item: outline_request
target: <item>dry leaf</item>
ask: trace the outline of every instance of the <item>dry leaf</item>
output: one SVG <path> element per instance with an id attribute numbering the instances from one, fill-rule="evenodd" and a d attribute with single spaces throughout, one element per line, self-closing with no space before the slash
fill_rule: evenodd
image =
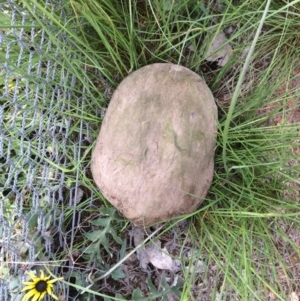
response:
<path id="1" fill-rule="evenodd" d="M 145 249 L 146 248 L 143 248 L 137 251 L 137 258 L 139 259 L 140 263 L 140 267 L 143 271 L 147 271 L 149 261 L 148 258 L 147 253 Z"/>
<path id="2" fill-rule="evenodd" d="M 169 255 L 169 254 L 166 248 L 161 249 L 161 242 L 158 240 L 148 246 L 137 251 L 137 255 L 139 260 L 140 260 L 140 265 L 144 270 L 146 269 L 149 262 L 154 266 L 159 269 L 164 269 L 173 270 L 174 268 L 178 268 L 177 265 Z"/>
<path id="3" fill-rule="evenodd" d="M 138 227 L 134 228 L 131 232 L 132 237 L 133 235 L 134 245 L 136 247 L 144 241 L 144 234 L 145 234 L 143 230 L 141 228 Z"/>
<path id="4" fill-rule="evenodd" d="M 294 292 L 293 292 L 289 295 L 290 301 L 299 301 L 299 299 L 298 295 Z"/>
<path id="5" fill-rule="evenodd" d="M 152 244 L 146 248 L 146 252 L 148 260 L 157 268 L 160 269 L 165 269 L 172 270 L 173 268 L 173 260 L 168 254 L 167 248 L 159 249 L 157 245 Z"/>
<path id="6" fill-rule="evenodd" d="M 78 204 L 81 200 L 84 194 L 84 191 L 80 188 L 78 186 L 77 191 L 77 195 L 75 191 L 74 199 L 75 197 L 75 203 Z"/>
<path id="7" fill-rule="evenodd" d="M 221 31 L 216 35 L 209 48 L 206 54 L 207 57 L 206 60 L 211 61 L 217 61 L 218 66 L 224 66 L 228 61 L 232 53 L 232 48 L 230 44 L 229 45 L 228 40 L 223 32 Z"/>

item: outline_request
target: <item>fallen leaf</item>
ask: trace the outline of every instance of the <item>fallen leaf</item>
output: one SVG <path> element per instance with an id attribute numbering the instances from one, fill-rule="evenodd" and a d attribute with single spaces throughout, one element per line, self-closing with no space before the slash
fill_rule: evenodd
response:
<path id="1" fill-rule="evenodd" d="M 137 227 L 133 229 L 130 234 L 132 235 L 134 243 L 135 248 L 136 247 L 144 241 L 144 237 L 145 233 L 144 232 L 141 228 Z"/>
<path id="2" fill-rule="evenodd" d="M 289 295 L 290 301 L 299 301 L 299 299 L 298 295 L 294 292 L 293 292 Z"/>
<path id="3" fill-rule="evenodd" d="M 146 248 L 142 248 L 137 251 L 137 257 L 140 262 L 140 267 L 143 271 L 147 271 L 149 261 L 148 258 L 147 253 L 145 249 Z"/>
<path id="4" fill-rule="evenodd" d="M 217 61 L 218 66 L 224 66 L 228 61 L 232 53 L 232 48 L 230 44 L 229 45 L 228 40 L 225 35 L 221 30 L 215 37 L 210 46 L 205 56 L 207 56 L 206 60 L 209 61 L 213 61 L 211 62 Z M 213 34 L 213 32 L 210 33 Z"/>
<path id="5" fill-rule="evenodd" d="M 152 265 L 159 269 L 165 269 L 172 270 L 173 268 L 173 259 L 170 257 L 168 252 L 166 248 L 160 249 L 157 245 L 153 244 L 145 248 L 148 260 L 152 263 Z"/>
<path id="6" fill-rule="evenodd" d="M 76 204 L 78 204 L 81 200 L 84 194 L 84 192 L 79 186 L 77 189 L 77 194 L 75 190 L 75 192 L 74 199 Z"/>

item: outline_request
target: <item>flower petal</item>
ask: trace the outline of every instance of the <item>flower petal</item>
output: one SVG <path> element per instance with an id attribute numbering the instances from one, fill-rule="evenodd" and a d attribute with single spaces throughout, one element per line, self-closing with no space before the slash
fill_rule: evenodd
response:
<path id="1" fill-rule="evenodd" d="M 31 290 L 27 292 L 22 299 L 22 301 L 26 301 L 30 299 L 31 297 L 35 295 L 36 291 L 35 290 Z"/>
<path id="2" fill-rule="evenodd" d="M 44 300 L 43 299 L 46 294 L 46 290 L 45 292 L 41 293 L 39 298 L 38 301 Z"/>
<path id="3" fill-rule="evenodd" d="M 47 291 L 48 293 L 53 299 L 58 300 L 58 297 L 50 290 Z"/>
<path id="4" fill-rule="evenodd" d="M 51 277 L 49 276 L 46 277 L 43 270 L 41 270 L 40 273 L 40 277 L 39 277 L 41 280 L 48 281 L 48 279 Z"/>
<path id="5" fill-rule="evenodd" d="M 26 282 L 25 281 L 21 283 L 29 286 L 33 286 L 36 284 L 32 281 Z"/>
<path id="6" fill-rule="evenodd" d="M 32 286 L 28 286 L 30 285 L 26 286 L 23 288 L 22 288 L 21 292 L 23 292 L 34 289 L 34 285 Z"/>
<path id="7" fill-rule="evenodd" d="M 37 291 L 35 291 L 35 293 L 31 301 L 34 301 L 41 300 L 41 296 L 42 294 Z"/>
<path id="8" fill-rule="evenodd" d="M 35 279 L 38 278 L 36 275 L 30 272 L 26 272 L 27 276 L 28 274 L 33 281 Z"/>
<path id="9" fill-rule="evenodd" d="M 33 282 L 32 284 L 22 283 L 26 285 L 21 291 L 22 292 L 28 290 L 34 289 L 35 288 L 35 284 Z"/>

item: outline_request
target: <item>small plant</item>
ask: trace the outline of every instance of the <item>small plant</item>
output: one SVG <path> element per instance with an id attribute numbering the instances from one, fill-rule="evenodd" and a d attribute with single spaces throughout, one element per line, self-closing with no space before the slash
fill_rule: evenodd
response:
<path id="1" fill-rule="evenodd" d="M 104 262 L 101 253 L 102 247 L 106 250 L 109 255 L 112 256 L 110 251 L 111 239 L 120 245 L 122 245 L 123 241 L 118 235 L 114 227 L 121 227 L 117 224 L 123 223 L 123 218 L 119 217 L 116 211 L 113 207 L 108 208 L 100 208 L 100 215 L 102 216 L 89 222 L 95 227 L 92 228 L 97 228 L 90 232 L 84 233 L 84 237 L 88 240 L 85 242 L 89 245 L 83 250 L 84 256 L 90 263 L 93 259 L 103 264 Z"/>

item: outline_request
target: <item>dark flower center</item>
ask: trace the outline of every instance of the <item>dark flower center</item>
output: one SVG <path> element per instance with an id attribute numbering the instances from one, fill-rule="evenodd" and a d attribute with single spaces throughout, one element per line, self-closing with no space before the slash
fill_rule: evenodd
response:
<path id="1" fill-rule="evenodd" d="M 39 293 L 45 292 L 47 289 L 47 282 L 43 280 L 40 280 L 36 283 L 35 288 Z"/>

